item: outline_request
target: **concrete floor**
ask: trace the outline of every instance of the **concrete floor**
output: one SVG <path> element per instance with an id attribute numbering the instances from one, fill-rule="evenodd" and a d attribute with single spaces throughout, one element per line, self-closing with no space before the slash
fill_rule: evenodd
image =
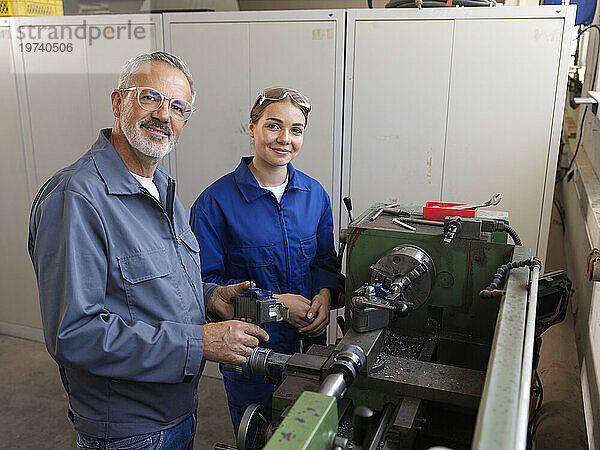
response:
<path id="1" fill-rule="evenodd" d="M 0 335 L 0 419 L 0 449 L 68 449 L 75 448 L 75 433 L 67 418 L 67 397 L 62 386 L 56 364 L 47 353 L 44 344 L 36 342 Z M 235 445 L 235 438 L 227 407 L 227 402 L 222 380 L 204 376 L 199 383 L 199 395 L 198 424 L 194 449 L 212 449 L 216 442 Z"/>

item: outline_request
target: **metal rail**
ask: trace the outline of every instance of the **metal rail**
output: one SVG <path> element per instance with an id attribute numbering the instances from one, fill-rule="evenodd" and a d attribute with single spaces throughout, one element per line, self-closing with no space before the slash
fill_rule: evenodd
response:
<path id="1" fill-rule="evenodd" d="M 531 284 L 528 302 L 523 357 L 518 405 L 518 410 L 515 437 L 515 450 L 522 450 L 526 449 L 527 443 L 527 437 L 532 374 L 533 362 L 533 351 L 535 335 L 535 330 L 538 290 L 540 267 L 536 265 L 532 268 Z"/>
<path id="2" fill-rule="evenodd" d="M 520 383 L 522 373 L 527 317 L 529 269 L 524 267 L 510 271 L 506 281 L 506 294 L 502 297 L 490 357 L 487 368 L 485 383 L 479 409 L 472 446 L 472 450 L 515 450 L 515 431 L 517 430 Z M 531 251 L 528 247 L 515 246 L 512 261 L 519 261 L 531 257 Z"/>
<path id="3" fill-rule="evenodd" d="M 377 428 L 374 434 L 370 444 L 367 450 L 376 450 L 392 417 L 395 407 L 393 403 L 387 403 L 384 408 L 381 414 L 381 417 L 378 423 Z"/>

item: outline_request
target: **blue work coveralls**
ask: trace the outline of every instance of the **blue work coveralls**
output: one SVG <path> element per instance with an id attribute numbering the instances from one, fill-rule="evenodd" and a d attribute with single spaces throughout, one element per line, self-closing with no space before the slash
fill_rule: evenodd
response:
<path id="1" fill-rule="evenodd" d="M 332 302 L 343 289 L 343 278 L 337 266 L 333 237 L 333 222 L 330 198 L 320 183 L 288 164 L 288 183 L 280 205 L 272 192 L 260 186 L 248 167 L 253 157 L 244 157 L 235 171 L 223 176 L 204 191 L 191 208 L 190 223 L 201 247 L 202 277 L 209 282 L 228 284 L 252 279 L 259 288 L 272 290 L 274 294 L 292 293 L 301 295 L 310 300 L 323 288 L 332 289 Z M 270 418 L 274 386 L 260 377 L 248 379 L 240 375 L 225 372 L 223 376 L 228 397 L 230 413 L 236 434 L 244 411 L 250 403 L 260 403 L 264 405 Z M 286 322 L 272 322 L 261 325 L 270 335 L 269 342 L 261 342 L 260 346 L 270 348 L 277 352 L 293 354 L 300 336 L 296 328 Z M 317 338 L 305 338 L 306 344 L 325 343 L 325 334 Z"/>
<path id="2" fill-rule="evenodd" d="M 59 365 L 61 377 L 69 398 L 69 416 L 78 432 L 100 438 L 119 438 L 160 431 L 174 426 L 191 417 L 197 407 L 197 385 L 203 366 L 205 308 L 217 285 L 202 283 L 198 244 L 189 226 L 184 208 L 175 194 L 174 181 L 159 164 L 153 178 L 160 194 L 161 203 L 136 181 L 109 140 L 111 131 L 105 128 L 89 151 L 73 164 L 54 175 L 39 191 L 32 206 L 29 230 L 29 251 L 37 277 L 46 348 Z"/>

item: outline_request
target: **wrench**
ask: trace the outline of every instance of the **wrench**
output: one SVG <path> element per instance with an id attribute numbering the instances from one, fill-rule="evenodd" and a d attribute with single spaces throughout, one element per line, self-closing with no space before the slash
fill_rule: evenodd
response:
<path id="1" fill-rule="evenodd" d="M 493 206 L 499 204 L 501 200 L 501 194 L 497 193 L 492 196 L 489 200 L 483 203 L 479 204 L 472 204 L 453 206 L 434 206 L 436 207 L 440 207 L 458 210 L 472 209 L 484 207 Z"/>

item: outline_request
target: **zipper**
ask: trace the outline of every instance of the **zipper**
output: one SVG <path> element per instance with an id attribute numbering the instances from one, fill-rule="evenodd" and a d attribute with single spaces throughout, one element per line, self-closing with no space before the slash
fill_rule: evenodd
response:
<path id="1" fill-rule="evenodd" d="M 163 207 L 162 203 L 151 194 L 147 189 L 142 186 L 140 189 L 141 193 L 145 196 L 151 198 L 154 203 L 159 207 L 168 220 L 169 226 L 173 236 L 177 244 L 181 244 L 181 240 L 177 235 L 176 231 L 174 227 L 173 219 L 174 209 L 174 201 L 175 183 L 173 179 L 169 179 L 166 202 L 167 210 Z"/>
<path id="2" fill-rule="evenodd" d="M 285 282 L 286 286 L 285 292 L 290 292 L 290 278 L 291 270 L 289 254 L 289 245 L 286 228 L 282 213 L 283 207 L 282 208 L 283 197 L 287 191 L 287 185 L 286 189 L 282 195 L 282 199 L 281 203 L 278 202 L 275 196 L 271 191 L 271 195 L 277 206 L 277 209 L 284 242 L 284 248 L 286 265 L 286 278 Z"/>
<path id="3" fill-rule="evenodd" d="M 169 178 L 168 181 L 167 192 L 166 205 L 167 209 L 167 213 L 171 221 L 173 221 L 174 205 L 175 185 L 175 181 L 171 178 Z"/>
<path id="4" fill-rule="evenodd" d="M 153 196 L 147 189 L 142 186 L 140 190 L 143 195 L 152 199 L 159 207 L 168 220 L 169 226 L 177 245 L 176 251 L 188 282 L 191 286 L 199 306 L 200 306 L 200 300 L 198 297 L 198 289 L 196 283 L 194 282 L 189 274 L 180 254 L 179 246 L 182 244 L 182 240 L 177 236 L 173 221 L 174 211 L 175 182 L 173 179 L 169 178 L 167 189 L 166 206 L 166 211 L 165 209 L 160 201 Z"/>

